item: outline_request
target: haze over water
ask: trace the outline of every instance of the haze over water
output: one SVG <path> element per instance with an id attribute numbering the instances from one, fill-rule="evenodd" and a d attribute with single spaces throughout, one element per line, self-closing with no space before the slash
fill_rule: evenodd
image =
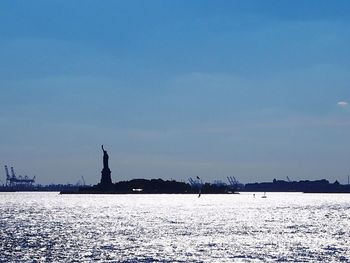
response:
<path id="1" fill-rule="evenodd" d="M 223 262 L 242 261 L 246 262 L 267 261 L 295 262 L 316 261 L 330 262 L 335 261 L 350 262 L 350 195 L 339 194 L 267 193 L 267 199 L 261 198 L 262 194 L 243 193 L 239 195 L 202 195 L 201 199 L 194 195 L 60 195 L 56 193 L 0 193 L 0 262 L 89 262 L 97 260 L 109 262 Z"/>

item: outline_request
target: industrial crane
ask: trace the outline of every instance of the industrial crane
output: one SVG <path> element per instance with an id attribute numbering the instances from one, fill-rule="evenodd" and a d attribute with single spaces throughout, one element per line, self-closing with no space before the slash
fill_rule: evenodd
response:
<path id="1" fill-rule="evenodd" d="M 83 176 L 81 176 L 82 178 L 83 186 L 85 186 L 86 185 L 85 180 Z"/>

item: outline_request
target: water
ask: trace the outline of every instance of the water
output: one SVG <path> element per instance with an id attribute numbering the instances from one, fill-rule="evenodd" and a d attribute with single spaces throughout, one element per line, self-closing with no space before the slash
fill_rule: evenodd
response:
<path id="1" fill-rule="evenodd" d="M 0 193 L 0 262 L 89 262 L 93 261 L 112 262 L 274 262 L 296 262 L 318 261 L 329 262 L 350 261 L 350 195 L 332 194 L 267 193 L 267 199 L 259 198 L 263 195 L 258 193 L 254 199 L 252 193 L 244 193 L 240 195 L 202 195 L 200 199 L 195 195 L 60 195 L 56 193 Z"/>

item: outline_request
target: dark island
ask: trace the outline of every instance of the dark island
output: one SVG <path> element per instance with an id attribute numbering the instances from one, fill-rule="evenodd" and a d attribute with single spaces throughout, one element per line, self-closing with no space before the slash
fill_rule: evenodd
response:
<path id="1" fill-rule="evenodd" d="M 190 183 L 180 182 L 173 180 L 164 180 L 160 179 L 134 179 L 127 181 L 121 181 L 110 185 L 107 189 L 103 188 L 102 189 L 100 184 L 90 187 L 81 187 L 76 191 L 62 191 L 61 194 L 196 194 L 200 193 L 205 194 L 232 194 L 237 193 L 238 189 L 234 189 L 232 186 L 224 184 L 220 185 L 207 183 L 195 185 L 191 185 Z"/>
<path id="2" fill-rule="evenodd" d="M 60 194 L 197 194 L 199 193 L 214 194 L 235 193 L 239 188 L 232 185 L 203 183 L 202 184 L 199 177 L 190 183 L 180 182 L 173 180 L 151 179 L 152 180 L 142 179 L 135 179 L 128 181 L 123 181 L 115 183 L 112 183 L 111 176 L 111 171 L 109 167 L 109 156 L 103 145 L 101 146 L 103 153 L 103 168 L 101 172 L 101 179 L 99 184 L 88 187 L 81 187 L 75 190 L 61 191 Z"/>

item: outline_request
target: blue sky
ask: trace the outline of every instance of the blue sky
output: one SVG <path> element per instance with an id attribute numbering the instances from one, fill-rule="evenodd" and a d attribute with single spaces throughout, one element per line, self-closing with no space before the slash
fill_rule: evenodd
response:
<path id="1" fill-rule="evenodd" d="M 0 163 L 15 167 L 19 174 L 37 175 L 39 183 L 76 183 L 83 175 L 88 184 L 99 182 L 102 163 L 100 145 L 104 144 L 110 155 L 110 164 L 114 181 L 136 178 L 156 178 L 185 180 L 189 177 L 200 176 L 204 181 L 222 180 L 232 175 L 242 182 L 268 181 L 274 179 L 326 179 L 346 183 L 350 168 L 350 108 L 346 105 L 350 100 L 350 15 L 350 1 L 257 1 L 197 1 L 81 1 L 0 1 Z"/>

